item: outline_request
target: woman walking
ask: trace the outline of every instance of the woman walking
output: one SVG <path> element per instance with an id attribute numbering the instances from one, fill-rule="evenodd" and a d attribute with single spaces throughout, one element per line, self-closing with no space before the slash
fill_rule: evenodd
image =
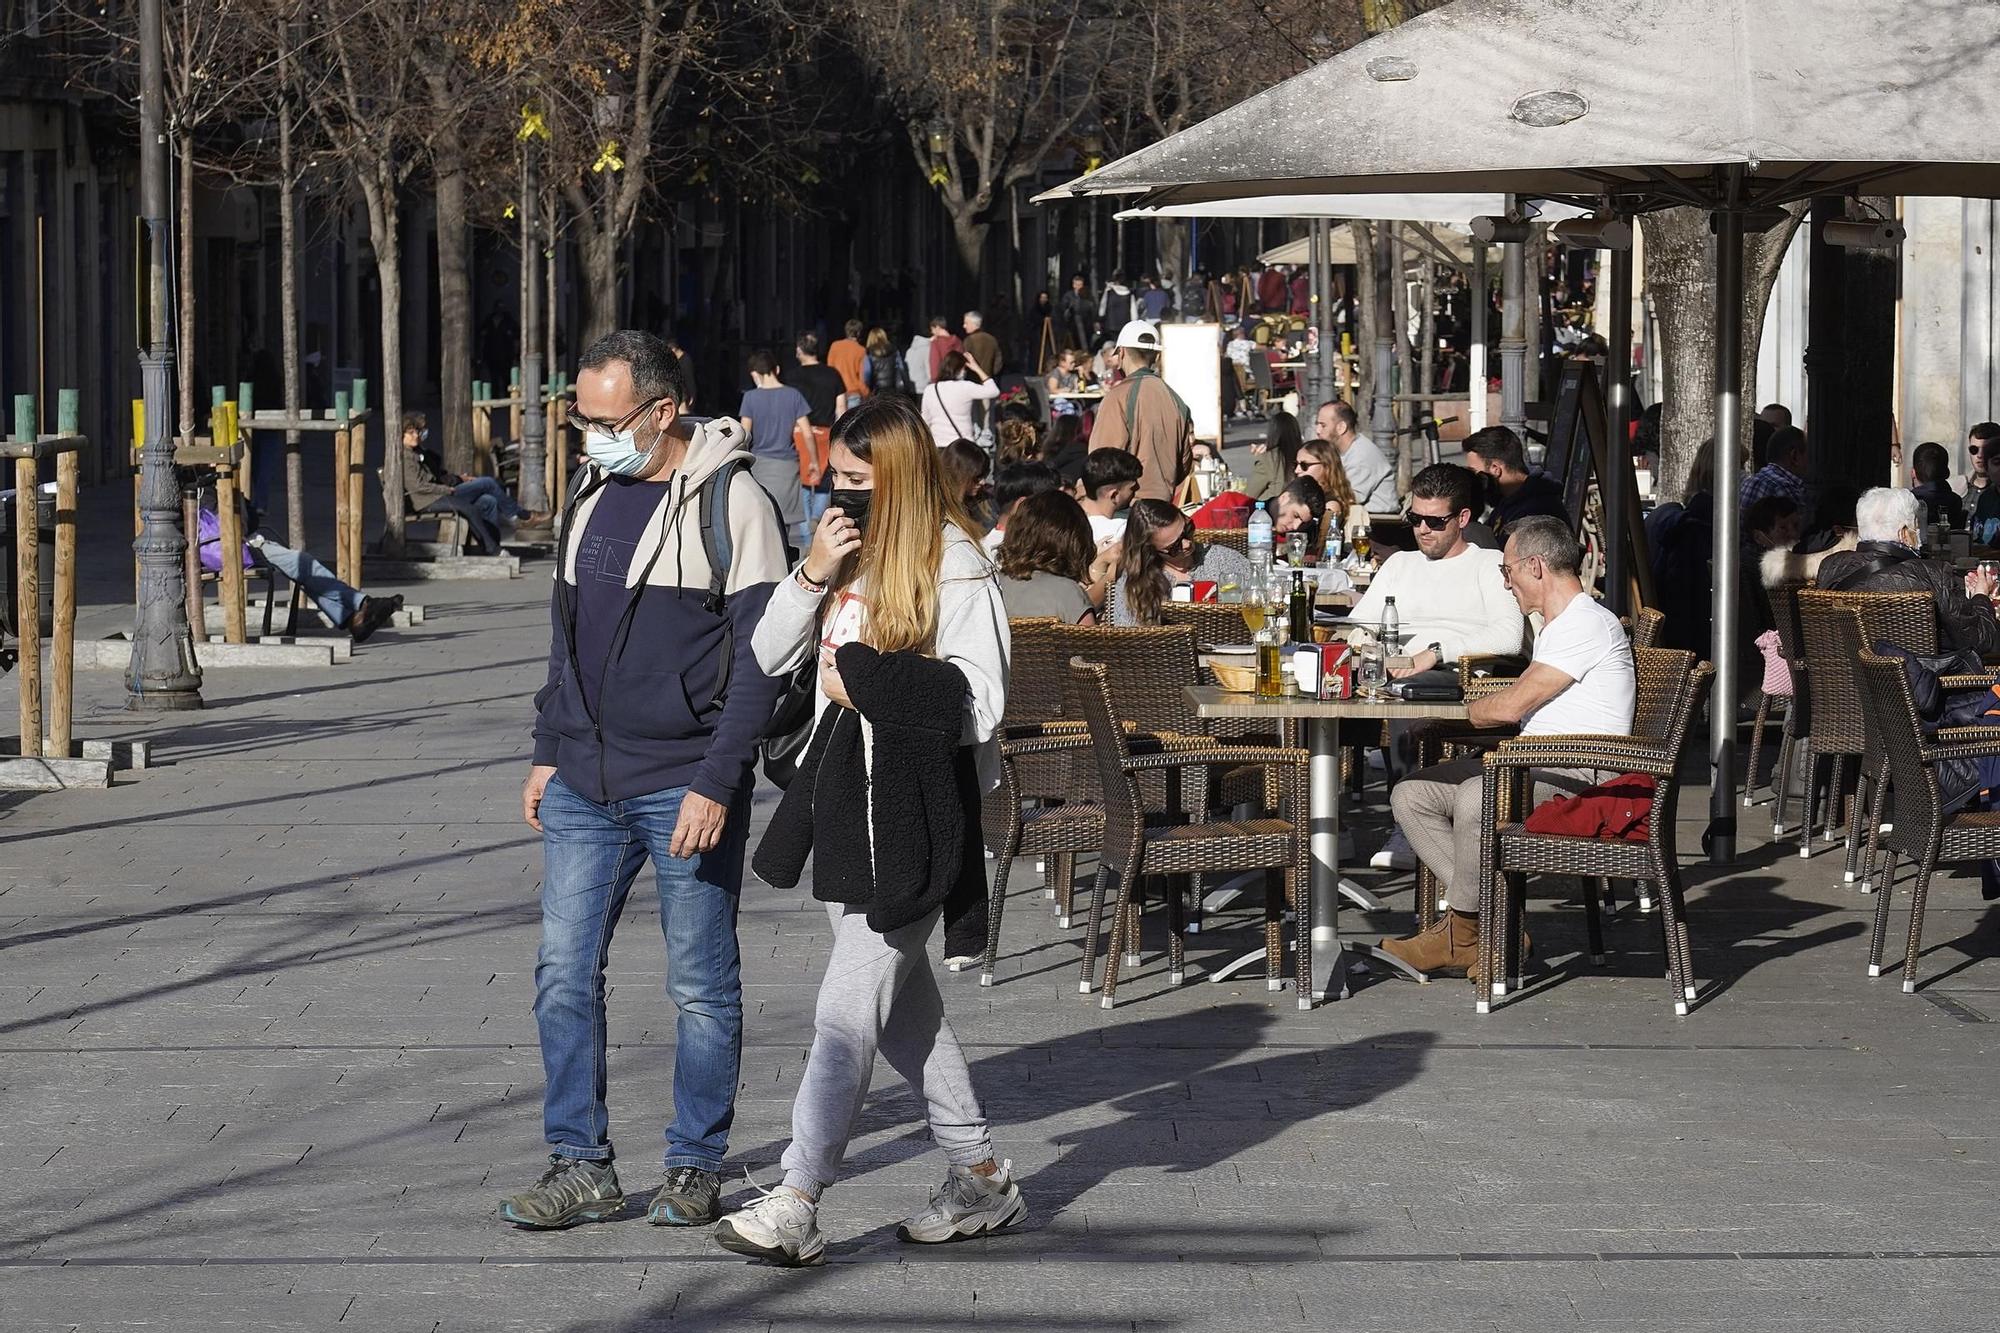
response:
<path id="1" fill-rule="evenodd" d="M 906 1242 L 932 1243 L 994 1231 L 1022 1221 L 1027 1209 L 1007 1163 L 995 1162 L 984 1116 L 925 951 L 942 917 L 953 921 L 986 901 L 979 801 L 999 778 L 994 733 L 1004 710 L 1009 646 L 1006 613 L 976 529 L 943 475 L 936 446 L 912 403 L 893 395 L 871 398 L 835 423 L 830 450 L 835 489 L 804 561 L 777 589 L 752 642 L 759 663 L 770 674 L 788 674 L 817 653 L 819 722 L 753 863 L 760 876 L 780 888 L 795 885 L 810 856 L 815 896 L 826 903 L 834 938 L 815 1013 L 815 1038 L 797 1097 L 782 1184 L 717 1226 L 722 1247 L 789 1266 L 820 1263 L 825 1244 L 816 1224 L 816 1202 L 837 1177 L 879 1051 L 926 1103 L 929 1130 L 950 1163 L 944 1182 L 898 1231 Z"/>

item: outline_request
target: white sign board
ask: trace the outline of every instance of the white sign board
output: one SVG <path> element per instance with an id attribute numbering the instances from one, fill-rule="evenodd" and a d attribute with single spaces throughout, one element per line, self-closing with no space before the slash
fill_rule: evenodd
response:
<path id="1" fill-rule="evenodd" d="M 1222 362 L 1221 327 L 1215 323 L 1187 324 L 1166 323 L 1160 326 L 1162 345 L 1162 377 L 1187 405 L 1191 414 L 1195 438 L 1218 443 L 1222 440 Z"/>

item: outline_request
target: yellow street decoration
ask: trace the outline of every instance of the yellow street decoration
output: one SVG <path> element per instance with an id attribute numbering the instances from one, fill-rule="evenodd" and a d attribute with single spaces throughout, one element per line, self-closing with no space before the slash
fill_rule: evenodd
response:
<path id="1" fill-rule="evenodd" d="M 503 220 L 513 220 L 516 215 L 516 210 L 514 204 L 510 204 L 503 210 Z"/>
<path id="2" fill-rule="evenodd" d="M 618 152 L 618 144 L 616 140 L 606 140 L 602 146 L 599 155 L 591 169 L 594 173 L 601 173 L 608 169 L 613 172 L 622 171 L 624 164 Z"/>
<path id="3" fill-rule="evenodd" d="M 940 187 L 948 181 L 950 175 L 948 166 L 941 160 L 934 160 L 928 176 L 929 183 L 934 187 Z"/>
<path id="4" fill-rule="evenodd" d="M 540 111 L 532 106 L 524 105 L 521 114 L 521 124 L 516 138 L 524 141 L 532 138 L 549 139 L 550 133 L 543 115 Z"/>

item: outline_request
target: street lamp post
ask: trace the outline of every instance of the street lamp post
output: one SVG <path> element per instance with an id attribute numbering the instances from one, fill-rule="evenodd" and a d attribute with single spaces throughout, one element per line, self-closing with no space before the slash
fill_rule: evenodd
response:
<path id="1" fill-rule="evenodd" d="M 164 72 L 161 0 L 141 0 L 140 101 L 141 204 L 148 248 L 147 341 L 140 355 L 145 435 L 141 464 L 140 501 L 141 531 L 133 544 L 138 566 L 137 606 L 133 651 L 127 674 L 128 709 L 154 711 L 201 708 L 201 675 L 185 610 L 187 591 L 182 560 L 188 543 L 182 528 L 170 425 L 173 358 L 168 323 L 167 147 L 164 130 Z"/>
<path id="2" fill-rule="evenodd" d="M 546 458 L 546 418 L 543 403 L 544 368 L 542 355 L 541 304 L 543 285 L 541 266 L 543 243 L 540 233 L 541 206 L 536 176 L 537 150 L 533 135 L 522 137 L 521 202 L 519 207 L 521 262 L 525 271 L 522 310 L 521 394 L 523 407 L 517 499 L 521 506 L 536 514 L 549 511 L 550 503 L 545 476 Z"/>

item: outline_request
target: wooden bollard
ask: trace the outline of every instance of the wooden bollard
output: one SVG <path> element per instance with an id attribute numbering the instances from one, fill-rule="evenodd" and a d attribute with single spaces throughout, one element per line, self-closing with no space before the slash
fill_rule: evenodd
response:
<path id="1" fill-rule="evenodd" d="M 337 576 L 344 582 L 353 583 L 352 572 L 348 562 L 348 540 L 350 495 L 347 480 L 350 464 L 349 395 L 346 390 L 335 393 L 334 419 L 340 424 L 334 435 L 335 523 L 335 562 Z"/>
<path id="2" fill-rule="evenodd" d="M 57 485 L 53 621 L 51 629 L 51 669 L 48 730 L 44 746 L 44 757 L 70 758 L 72 736 L 77 590 L 77 508 L 79 495 L 80 457 L 76 452 L 63 452 L 56 459 Z M 79 434 L 79 408 L 76 390 L 64 390 L 59 394 L 57 434 L 71 436 Z"/>
<path id="3" fill-rule="evenodd" d="M 349 466 L 347 474 L 349 574 L 345 581 L 358 588 L 362 580 L 363 538 L 366 508 L 365 485 L 367 454 L 367 424 L 364 416 L 349 432 Z M 352 406 L 355 413 L 364 415 L 369 409 L 370 381 L 357 375 L 352 382 Z M 400 437 L 384 442 L 389 446 L 400 447 Z"/>
<path id="4" fill-rule="evenodd" d="M 193 494 L 184 491 L 182 495 L 183 524 L 187 538 L 184 551 L 185 606 L 193 642 L 198 645 L 206 642 L 204 599 L 201 589 L 199 551 L 198 498 Z"/>
<path id="5" fill-rule="evenodd" d="M 16 511 L 15 515 L 17 630 L 19 649 L 19 746 L 23 757 L 41 753 L 42 674 L 38 543 L 37 462 L 32 458 L 15 459 Z M 34 396 L 17 394 L 14 400 L 15 439 L 31 443 L 38 439 Z"/>
<path id="6" fill-rule="evenodd" d="M 247 643 L 246 587 L 241 557 L 243 536 L 235 469 L 221 466 L 216 471 L 216 496 L 218 521 L 220 532 L 220 592 L 223 608 L 225 641 L 232 644 Z"/>
<path id="7" fill-rule="evenodd" d="M 518 366 L 510 367 L 509 380 L 509 396 L 511 400 L 508 419 L 509 438 L 518 450 L 521 437 L 524 394 L 521 387 L 520 370 Z M 500 475 L 497 457 L 493 461 L 493 475 Z"/>
<path id="8" fill-rule="evenodd" d="M 238 466 L 238 487 L 243 495 L 254 495 L 254 471 L 251 423 L 254 417 L 254 384 L 247 381 L 238 383 L 237 394 L 233 409 L 232 425 L 235 441 L 243 445 L 242 456 Z"/>

